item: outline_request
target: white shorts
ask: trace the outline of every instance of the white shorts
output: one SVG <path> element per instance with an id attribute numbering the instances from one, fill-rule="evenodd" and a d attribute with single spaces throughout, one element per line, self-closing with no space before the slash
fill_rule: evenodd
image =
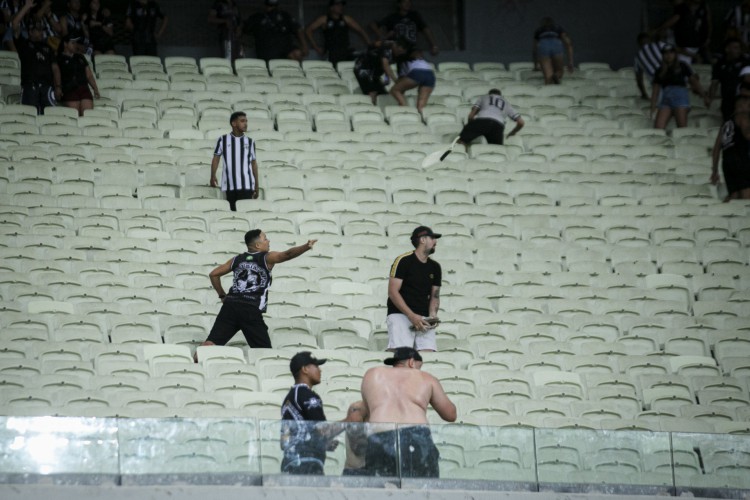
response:
<path id="1" fill-rule="evenodd" d="M 437 351 L 436 344 L 436 329 L 434 328 L 421 332 L 411 329 L 412 324 L 405 314 L 395 313 L 387 316 L 386 324 L 388 331 L 388 349 L 393 349 L 399 347 L 411 347 L 419 351 L 424 350 L 430 350 Z"/>

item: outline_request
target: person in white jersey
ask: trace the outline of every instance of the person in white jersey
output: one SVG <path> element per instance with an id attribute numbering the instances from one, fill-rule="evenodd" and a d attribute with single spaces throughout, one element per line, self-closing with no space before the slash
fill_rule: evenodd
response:
<path id="1" fill-rule="evenodd" d="M 466 148 L 475 139 L 480 136 L 484 136 L 489 144 L 503 145 L 505 124 L 508 119 L 515 121 L 515 128 L 508 134 L 509 138 L 522 129 L 525 123 L 518 112 L 502 97 L 500 89 L 492 88 L 488 94 L 479 98 L 474 104 L 468 116 L 467 121 L 460 134 L 458 143 L 463 144 Z"/>

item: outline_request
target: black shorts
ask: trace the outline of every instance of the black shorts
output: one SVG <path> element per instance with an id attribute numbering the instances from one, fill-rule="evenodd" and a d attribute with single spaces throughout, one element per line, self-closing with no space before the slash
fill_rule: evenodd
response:
<path id="1" fill-rule="evenodd" d="M 429 428 L 422 426 L 412 426 L 393 431 L 378 432 L 369 436 L 365 463 L 369 474 L 373 476 L 402 477 L 439 477 L 439 452 L 432 440 Z M 400 456 L 400 475 L 396 451 L 396 443 L 398 437 Z"/>
<path id="2" fill-rule="evenodd" d="M 251 348 L 272 348 L 268 332 L 268 328 L 263 319 L 263 315 L 255 306 L 239 301 L 225 301 L 215 321 L 207 340 L 217 345 L 224 345 L 241 329 L 248 343 Z"/>
<path id="3" fill-rule="evenodd" d="M 493 144 L 502 145 L 504 141 L 504 125 L 496 120 L 484 118 L 477 118 L 467 123 L 461 132 L 460 139 L 464 144 L 468 144 L 476 138 L 480 136 L 484 136 L 489 144 Z"/>
<path id="4" fill-rule="evenodd" d="M 224 193 L 226 194 L 226 198 L 229 203 L 230 209 L 232 211 L 236 211 L 236 201 L 239 200 L 253 199 L 253 190 L 228 190 Z"/>
<path id="5" fill-rule="evenodd" d="M 43 114 L 44 108 L 57 105 L 53 87 L 46 84 L 38 83 L 36 84 L 27 84 L 22 86 L 21 103 L 25 105 L 29 105 L 36 108 L 38 114 Z"/>
<path id="6" fill-rule="evenodd" d="M 375 75 L 368 71 L 361 71 L 359 72 L 355 72 L 355 76 L 364 95 L 367 95 L 371 93 L 383 94 L 387 93 L 385 87 L 380 79 L 380 75 Z"/>

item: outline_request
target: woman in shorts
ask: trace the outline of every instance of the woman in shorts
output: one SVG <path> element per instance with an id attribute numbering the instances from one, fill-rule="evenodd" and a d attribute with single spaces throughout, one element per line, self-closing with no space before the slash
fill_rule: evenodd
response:
<path id="1" fill-rule="evenodd" d="M 83 116 L 85 110 L 94 108 L 93 98 L 89 85 L 93 88 L 95 98 L 100 97 L 97 85 L 90 67 L 85 57 L 77 51 L 79 39 L 66 35 L 62 40 L 58 49 L 58 65 L 60 69 L 62 98 L 61 102 L 66 106 L 77 110 L 79 116 Z"/>
<path id="2" fill-rule="evenodd" d="M 393 47 L 393 55 L 399 63 L 399 78 L 390 90 L 390 94 L 394 97 L 400 106 L 406 106 L 407 104 L 404 93 L 409 90 L 418 87 L 417 104 L 417 110 L 421 113 L 428 101 L 436 82 L 435 74 L 431 66 L 422 56 L 422 52 L 418 50 L 409 42 L 403 38 L 398 38 Z"/>
<path id="3" fill-rule="evenodd" d="M 570 38 L 562 27 L 554 23 L 553 19 L 549 17 L 542 18 L 539 28 L 534 33 L 534 61 L 541 68 L 544 78 L 545 84 L 559 84 L 562 78 L 564 68 L 563 53 L 567 51 L 568 61 L 568 70 L 572 73 L 574 69 L 573 58 L 573 49 L 572 42 Z"/>
<path id="4" fill-rule="evenodd" d="M 678 59 L 675 47 L 670 44 L 665 44 L 662 48 L 662 62 L 655 74 L 652 82 L 651 115 L 655 116 L 654 127 L 658 129 L 665 129 L 670 119 L 674 115 L 677 128 L 686 127 L 690 106 L 689 91 L 688 86 L 707 102 L 707 94 L 702 88 L 697 76 L 693 71 L 690 66 Z"/>

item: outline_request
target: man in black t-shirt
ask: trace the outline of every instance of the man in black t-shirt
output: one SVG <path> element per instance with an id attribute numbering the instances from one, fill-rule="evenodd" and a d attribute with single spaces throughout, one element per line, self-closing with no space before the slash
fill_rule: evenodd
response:
<path id="1" fill-rule="evenodd" d="M 240 329 L 251 348 L 272 348 L 263 314 L 266 310 L 269 289 L 272 281 L 271 271 L 275 265 L 295 258 L 312 249 L 317 240 L 310 240 L 305 244 L 291 248 L 282 252 L 270 252 L 270 241 L 261 229 L 253 229 L 246 233 L 244 239 L 248 251 L 238 255 L 211 271 L 209 275 L 211 283 L 223 304 L 207 339 L 200 345 L 225 345 Z M 224 292 L 220 277 L 233 272 L 233 283 L 228 293 Z"/>
<path id="2" fill-rule="evenodd" d="M 412 347 L 420 351 L 436 351 L 435 327 L 438 323 L 439 293 L 442 277 L 441 266 L 429 256 L 434 253 L 437 241 L 442 235 L 433 232 L 429 227 L 419 226 L 412 232 L 411 241 L 416 250 L 398 256 L 392 265 L 389 279 L 387 308 L 388 350 L 393 350 L 399 347 Z"/>
<path id="3" fill-rule="evenodd" d="M 321 371 L 319 367 L 325 363 L 327 359 L 317 359 L 308 351 L 302 351 L 294 355 L 290 361 L 290 370 L 294 378 L 295 382 L 283 401 L 281 412 L 282 423 L 281 430 L 281 446 L 283 450 L 283 457 L 281 465 L 281 472 L 291 474 L 322 475 L 327 451 L 334 451 L 339 443 L 334 438 L 346 430 L 346 422 L 356 426 L 361 420 L 350 414 L 340 422 L 327 423 L 322 400 L 311 388 L 321 382 Z"/>
<path id="4" fill-rule="evenodd" d="M 272 59 L 293 59 L 301 62 L 308 55 L 308 49 L 303 30 L 290 14 L 278 8 L 278 0 L 265 0 L 265 10 L 249 16 L 244 25 L 245 31 L 253 36 L 255 43 L 256 57 L 268 61 Z"/>
<path id="5" fill-rule="evenodd" d="M 62 93 L 60 72 L 55 53 L 44 38 L 43 26 L 40 22 L 32 20 L 27 24 L 28 38 L 23 37 L 21 31 L 21 23 L 34 6 L 33 0 L 28 0 L 13 19 L 11 27 L 13 31 L 14 41 L 21 65 L 21 83 L 22 91 L 21 104 L 35 106 L 38 114 L 44 114 L 44 107 L 55 106 Z"/>
<path id="6" fill-rule="evenodd" d="M 412 45 L 416 45 L 417 41 L 417 33 L 422 32 L 427 39 L 430 46 L 430 51 L 432 55 L 437 55 L 439 50 L 434 37 L 430 29 L 421 16 L 417 11 L 411 9 L 411 0 L 396 0 L 397 10 L 381 20 L 370 23 L 370 28 L 383 39 L 389 39 L 393 40 L 403 38 L 409 41 Z"/>
<path id="7" fill-rule="evenodd" d="M 125 25 L 126 29 L 132 32 L 132 39 L 133 55 L 150 55 L 157 56 L 157 41 L 162 35 L 167 27 L 168 19 L 162 12 L 157 2 L 150 0 L 134 0 L 129 4 L 126 14 L 126 20 Z M 159 28 L 157 32 L 157 23 L 159 23 Z"/>

